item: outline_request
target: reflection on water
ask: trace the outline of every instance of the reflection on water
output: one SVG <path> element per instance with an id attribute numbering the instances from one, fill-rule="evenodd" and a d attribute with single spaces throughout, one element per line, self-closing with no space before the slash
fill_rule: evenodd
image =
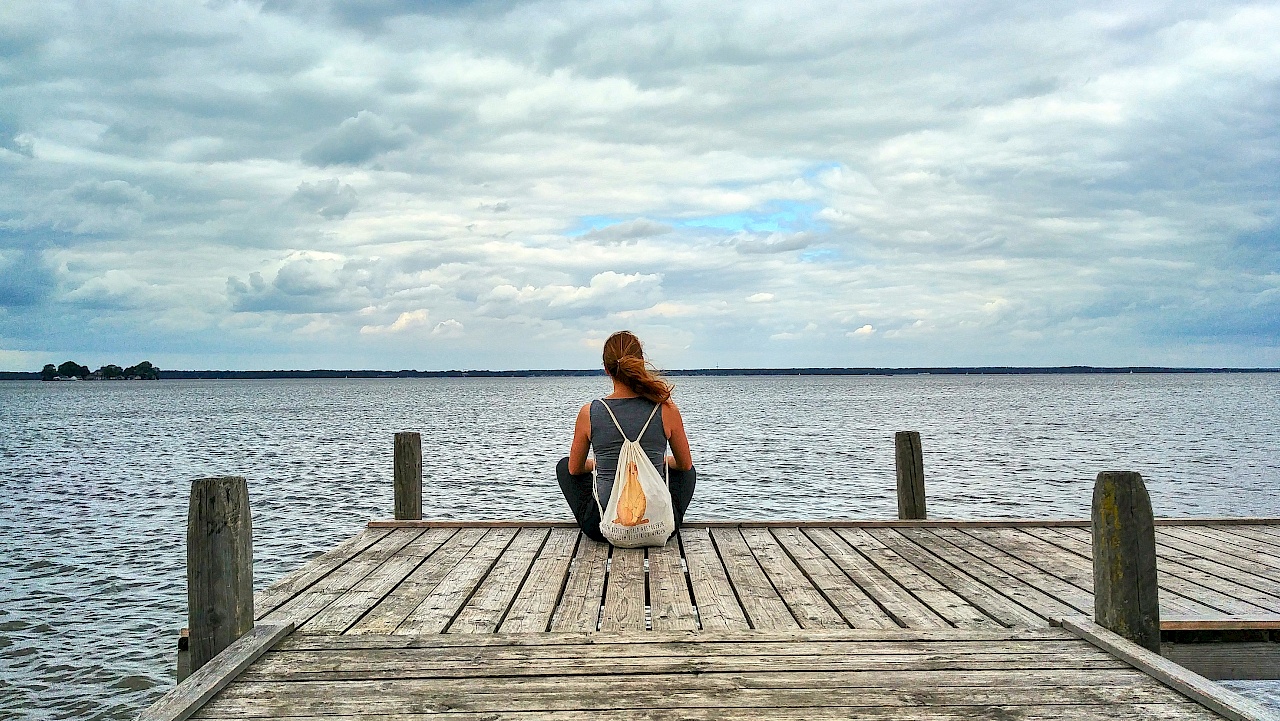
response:
<path id="1" fill-rule="evenodd" d="M 608 392 L 602 378 L 491 379 L 210 381 L 91 384 L 0 383 L 0 684 L 0 718 L 130 718 L 171 684 L 176 631 L 185 625 L 184 537 L 188 480 L 225 473 L 249 477 L 255 535 L 255 586 L 260 589 L 289 569 L 357 531 L 368 518 L 391 515 L 391 435 L 400 429 L 423 432 L 424 513 L 428 518 L 568 518 L 554 479 L 554 461 L 566 453 L 575 412 L 584 401 Z M 1096 471 L 1128 468 L 1143 472 L 1160 515 L 1280 515 L 1280 374 L 1238 375 L 783 377 L 677 378 L 677 400 L 684 412 L 700 477 L 689 518 L 894 518 L 892 432 L 909 428 L 923 433 L 930 514 L 937 517 L 1085 517 Z"/>

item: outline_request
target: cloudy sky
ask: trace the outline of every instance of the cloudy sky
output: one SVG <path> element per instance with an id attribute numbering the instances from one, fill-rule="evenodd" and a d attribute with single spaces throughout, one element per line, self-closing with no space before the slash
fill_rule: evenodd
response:
<path id="1" fill-rule="evenodd" d="M 1004 365 L 1280 365 L 1280 4 L 1153 2 L 660 2 L 604 0 L 521 2 L 61 2 L 8 0 L 0 5 L 0 369 L 27 370 L 71 358 L 93 366 L 150 359 L 163 368 L 593 368 L 604 336 L 621 327 L 637 331 L 662 367 Z"/>

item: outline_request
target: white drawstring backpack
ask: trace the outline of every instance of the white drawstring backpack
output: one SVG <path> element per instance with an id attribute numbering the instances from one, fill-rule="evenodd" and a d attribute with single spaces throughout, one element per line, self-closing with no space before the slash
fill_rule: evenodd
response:
<path id="1" fill-rule="evenodd" d="M 600 511 L 600 532 L 612 545 L 627 548 L 664 545 L 675 530 L 674 510 L 669 489 L 669 478 L 664 479 L 658 472 L 639 443 L 660 405 L 656 406 L 635 440 L 628 439 L 612 410 L 602 398 L 602 403 L 623 438 L 623 443 L 619 453 L 614 482 L 607 505 L 601 506 L 597 485 L 593 483 L 594 496 Z"/>

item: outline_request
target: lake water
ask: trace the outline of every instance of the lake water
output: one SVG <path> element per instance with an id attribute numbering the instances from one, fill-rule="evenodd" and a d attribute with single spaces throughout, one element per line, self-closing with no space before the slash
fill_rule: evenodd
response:
<path id="1" fill-rule="evenodd" d="M 423 433 L 426 518 L 569 518 L 554 479 L 553 463 L 566 453 L 573 419 L 580 404 L 609 390 L 603 378 L 203 381 L 96 383 L 0 382 L 0 719 L 130 719 L 172 684 L 176 632 L 185 625 L 185 519 L 190 478 L 239 474 L 249 478 L 255 537 L 255 585 L 258 589 L 391 510 L 391 442 L 394 431 L 417 430 Z M 1100 469 L 1143 472 L 1158 516 L 1280 516 L 1280 374 L 1178 375 L 798 377 L 695 377 L 674 379 L 700 476 L 689 518 L 895 518 L 892 432 L 909 429 L 922 432 L 931 517 L 1087 517 L 1093 479 Z M 1274 702 L 1276 684 L 1237 684 Z"/>

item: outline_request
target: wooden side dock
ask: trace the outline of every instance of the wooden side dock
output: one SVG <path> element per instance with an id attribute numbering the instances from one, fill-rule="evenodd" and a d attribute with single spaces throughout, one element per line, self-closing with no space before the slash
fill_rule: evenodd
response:
<path id="1" fill-rule="evenodd" d="M 244 642 L 239 667 L 184 703 L 193 718 L 395 719 L 606 718 L 1162 719 L 1267 718 L 1266 712 L 1143 649 L 1119 653 L 1079 629 L 1094 612 L 1091 536 L 1088 521 L 915 521 L 692 524 L 661 549 L 619 549 L 591 541 L 567 524 L 376 521 L 358 535 L 309 562 L 256 597 L 255 614 L 260 629 L 283 629 L 255 648 Z M 1164 522 L 1156 529 L 1161 627 L 1171 631 L 1218 629 L 1257 632 L 1280 627 L 1280 523 Z"/>

